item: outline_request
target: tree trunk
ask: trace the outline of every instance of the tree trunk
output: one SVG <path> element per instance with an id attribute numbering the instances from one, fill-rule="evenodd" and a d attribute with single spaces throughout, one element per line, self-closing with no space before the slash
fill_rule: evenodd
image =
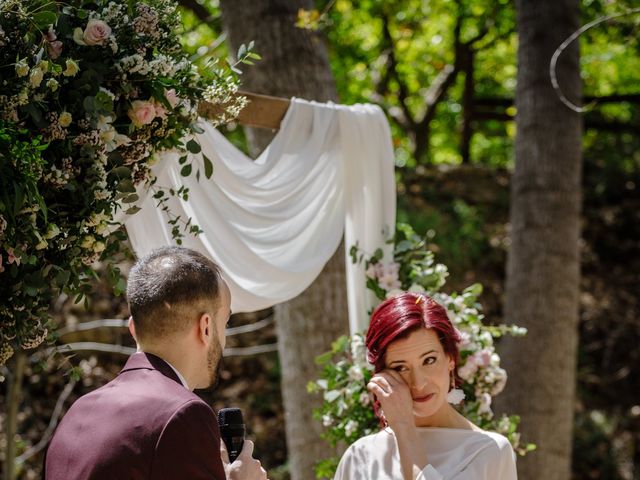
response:
<path id="1" fill-rule="evenodd" d="M 523 339 L 506 339 L 501 346 L 505 365 L 510 374 L 509 384 L 498 404 L 521 415 L 524 440 L 536 443 L 539 449 L 518 462 L 520 480 L 569 480 L 570 472 L 575 385 L 579 283 L 579 227 L 581 207 L 581 116 L 563 105 L 552 88 L 549 75 L 549 64 L 556 47 L 580 26 L 579 0 L 518 0 L 516 4 L 519 35 L 518 62 L 516 164 L 511 189 L 511 244 L 507 265 L 505 316 L 507 322 L 527 327 L 530 333 Z M 559 80 L 563 90 L 574 103 L 582 97 L 579 69 L 579 52 L 576 41 L 561 57 L 558 70 Z"/>
<path id="2" fill-rule="evenodd" d="M 6 445 L 6 452 L 4 462 L 4 480 L 15 480 L 16 476 L 16 439 L 18 423 L 17 417 L 22 396 L 22 386 L 27 360 L 27 354 L 22 350 L 16 351 L 12 360 L 13 368 L 10 369 L 11 375 L 10 374 L 6 403 L 7 410 L 5 423 Z"/>
<path id="3" fill-rule="evenodd" d="M 330 349 L 331 342 L 341 334 L 346 333 L 348 328 L 343 246 L 341 246 L 315 282 L 299 297 L 275 308 L 280 361 L 282 370 L 282 391 L 285 415 L 288 455 L 292 480 L 310 480 L 315 478 L 313 467 L 317 461 L 336 453 L 320 438 L 321 426 L 312 417 L 312 411 L 319 403 L 319 399 L 310 397 L 306 391 L 306 384 L 317 377 L 318 371 L 314 360 L 316 356 Z M 243 89 L 253 92 L 288 97 L 295 96 L 318 101 L 337 100 L 336 88 L 329 64 L 326 46 L 320 33 L 294 27 L 299 8 L 314 9 L 313 1 L 296 0 L 260 1 L 238 0 L 221 0 L 223 22 L 233 49 L 254 40 L 256 51 L 263 57 L 255 66 L 244 68 Z M 261 151 L 273 137 L 272 132 L 255 129 L 247 129 L 250 146 L 254 153 Z"/>

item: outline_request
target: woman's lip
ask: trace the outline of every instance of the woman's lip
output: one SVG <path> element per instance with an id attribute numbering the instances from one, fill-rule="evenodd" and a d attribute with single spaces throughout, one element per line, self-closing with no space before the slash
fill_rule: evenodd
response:
<path id="1" fill-rule="evenodd" d="M 434 395 L 433 393 L 432 393 L 425 396 L 419 397 L 413 397 L 413 401 L 416 402 L 426 402 L 431 399 Z"/>

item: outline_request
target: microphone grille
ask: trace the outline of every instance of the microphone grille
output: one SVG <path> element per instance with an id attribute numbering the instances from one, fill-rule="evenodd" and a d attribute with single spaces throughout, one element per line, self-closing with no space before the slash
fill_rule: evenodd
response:
<path id="1" fill-rule="evenodd" d="M 239 408 L 224 408 L 218 411 L 218 422 L 219 426 L 232 425 L 243 425 L 244 423 L 243 419 L 242 412 Z"/>

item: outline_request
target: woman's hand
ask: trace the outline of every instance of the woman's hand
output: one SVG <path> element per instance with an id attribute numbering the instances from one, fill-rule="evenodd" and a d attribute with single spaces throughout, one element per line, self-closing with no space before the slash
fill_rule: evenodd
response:
<path id="1" fill-rule="evenodd" d="M 375 374 L 371 379 L 367 386 L 368 390 L 375 395 L 380 402 L 386 420 L 391 428 L 405 426 L 414 426 L 413 409 L 413 401 L 410 390 L 408 386 L 399 373 L 393 370 L 387 369 Z"/>

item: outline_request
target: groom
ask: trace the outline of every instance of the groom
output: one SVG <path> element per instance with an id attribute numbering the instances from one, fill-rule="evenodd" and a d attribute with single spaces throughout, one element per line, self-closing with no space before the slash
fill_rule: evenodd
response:
<path id="1" fill-rule="evenodd" d="M 201 254 L 182 247 L 166 247 L 154 251 L 136 263 L 129 275 L 127 294 L 131 315 L 129 327 L 138 345 L 138 352 L 132 355 L 119 375 L 106 385 L 82 397 L 72 405 L 57 429 L 46 454 L 44 478 L 48 480 L 178 479 L 203 480 L 265 480 L 266 474 L 259 461 L 252 458 L 253 443 L 247 440 L 238 459 L 230 465 L 212 409 L 191 391 L 195 388 L 207 388 L 216 382 L 217 370 L 225 344 L 225 328 L 230 316 L 230 292 L 216 264 Z"/>

